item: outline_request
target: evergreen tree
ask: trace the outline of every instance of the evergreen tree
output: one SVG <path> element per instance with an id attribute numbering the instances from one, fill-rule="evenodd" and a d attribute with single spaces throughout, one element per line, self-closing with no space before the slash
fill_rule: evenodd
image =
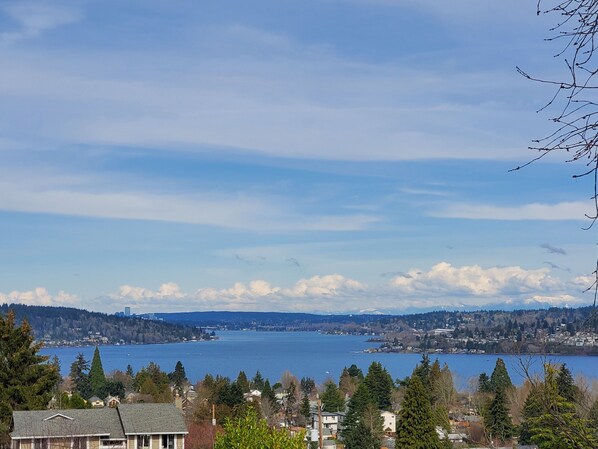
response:
<path id="1" fill-rule="evenodd" d="M 173 382 L 175 389 L 179 391 L 179 394 L 182 393 L 182 389 L 184 384 L 187 380 L 185 369 L 181 361 L 177 361 L 173 372 L 169 376 L 170 380 Z"/>
<path id="2" fill-rule="evenodd" d="M 491 393 L 492 391 L 492 386 L 489 378 L 485 372 L 479 375 L 478 382 L 478 391 L 482 393 Z"/>
<path id="3" fill-rule="evenodd" d="M 422 382 L 424 386 L 425 391 L 430 392 L 430 377 L 431 367 L 428 354 L 423 352 L 421 362 L 417 366 L 412 374 L 418 376 Z"/>
<path id="4" fill-rule="evenodd" d="M 359 380 L 363 380 L 364 376 L 362 370 L 354 364 L 353 364 L 348 368 L 348 372 L 350 376 Z"/>
<path id="5" fill-rule="evenodd" d="M 301 402 L 300 411 L 301 415 L 305 416 L 306 422 L 308 422 L 311 415 L 311 411 L 309 397 L 306 395 L 304 395 Z"/>
<path id="6" fill-rule="evenodd" d="M 315 390 L 316 387 L 314 379 L 309 377 L 302 377 L 300 384 L 301 390 L 303 394 L 308 396 L 312 394 L 313 390 Z"/>
<path id="7" fill-rule="evenodd" d="M 363 421 L 359 421 L 344 433 L 343 441 L 345 444 L 346 449 L 380 449 L 380 439 L 373 434 Z"/>
<path id="8" fill-rule="evenodd" d="M 540 390 L 540 387 L 534 386 L 529 393 L 524 404 L 522 415 L 523 420 L 520 426 L 519 443 L 523 445 L 533 445 L 532 438 L 533 435 L 531 427 L 531 423 L 540 416 L 541 416 L 543 407 Z"/>
<path id="9" fill-rule="evenodd" d="M 344 399 L 337 386 L 333 381 L 326 382 L 324 391 L 321 398 L 324 410 L 328 412 L 334 412 L 343 411 L 345 407 L 345 403 Z"/>
<path id="10" fill-rule="evenodd" d="M 343 441 L 347 442 L 356 437 L 356 430 L 361 417 L 369 404 L 375 404 L 375 400 L 365 383 L 361 382 L 356 391 L 349 401 L 347 407 L 347 412 L 343 424 L 343 428 L 341 432 L 343 437 Z"/>
<path id="11" fill-rule="evenodd" d="M 262 391 L 264 388 L 264 380 L 259 370 L 258 370 L 252 380 L 252 387 L 257 390 Z"/>
<path id="12" fill-rule="evenodd" d="M 243 393 L 246 393 L 250 391 L 250 385 L 246 375 L 244 371 L 240 371 L 237 378 L 236 382 Z"/>
<path id="13" fill-rule="evenodd" d="M 380 449 L 380 439 L 382 428 L 382 422 L 376 418 L 380 416 L 375 399 L 364 382 L 361 382 L 358 387 L 355 393 L 348 403 L 348 410 L 343 423 L 342 436 L 347 449 Z"/>
<path id="14" fill-rule="evenodd" d="M 566 366 L 566 364 L 562 364 L 560 369 L 557 374 L 557 378 L 556 382 L 557 386 L 558 394 L 566 400 L 572 403 L 576 403 L 579 397 L 579 389 L 574 383 L 573 377 L 570 370 Z"/>
<path id="15" fill-rule="evenodd" d="M 503 358 L 498 358 L 496 362 L 495 367 L 492 374 L 490 378 L 490 384 L 493 392 L 497 393 L 496 392 L 500 390 L 505 390 L 513 387 L 513 385 L 507 370 Z"/>
<path id="16" fill-rule="evenodd" d="M 134 378 L 135 375 L 132 367 L 129 363 L 126 368 L 126 375 L 130 377 L 130 378 Z"/>
<path id="17" fill-rule="evenodd" d="M 275 394 L 273 390 L 270 385 L 269 379 L 265 379 L 264 386 L 262 390 L 262 399 L 266 398 L 267 399 L 274 405 L 278 404 L 277 403 Z"/>
<path id="18" fill-rule="evenodd" d="M 237 382 L 227 382 L 220 390 L 218 396 L 217 403 L 221 403 L 226 405 L 231 408 L 234 408 L 245 403 L 245 399 L 242 390 L 240 386 Z"/>
<path id="19" fill-rule="evenodd" d="M 595 429 L 590 428 L 587 420 L 580 418 L 575 411 L 575 405 L 564 398 L 559 394 L 557 382 L 558 375 L 556 369 L 547 363 L 544 368 L 544 382 L 537 386 L 537 412 L 534 416 L 527 419 L 525 424 L 531 441 L 542 449 L 594 449 L 598 447 L 598 442 Z"/>
<path id="20" fill-rule="evenodd" d="M 397 429 L 396 444 L 397 448 L 422 449 L 441 449 L 441 442 L 435 429 L 429 397 L 425 390 L 421 377 L 414 372 L 408 382 L 401 410 L 397 420 Z"/>
<path id="21" fill-rule="evenodd" d="M 442 374 L 439 362 L 437 358 L 431 366 L 429 377 L 429 381 L 431 392 L 432 392 L 431 397 L 433 403 L 436 402 L 435 394 L 436 386 L 440 381 Z"/>
<path id="22" fill-rule="evenodd" d="M 391 406 L 391 396 L 394 384 L 390 375 L 382 365 L 378 362 L 372 362 L 369 368 L 368 373 L 364 379 L 364 383 L 368 388 L 378 408 L 382 410 L 389 410 Z"/>
<path id="23" fill-rule="evenodd" d="M 89 399 L 94 394 L 89 379 L 88 370 L 89 372 L 89 362 L 85 360 L 83 353 L 79 353 L 76 357 L 74 362 L 71 364 L 70 373 L 69 375 L 73 383 L 75 392 L 85 399 Z"/>
<path id="24" fill-rule="evenodd" d="M 124 384 L 120 381 L 108 381 L 96 392 L 97 396 L 101 398 L 105 398 L 109 396 L 114 396 L 120 399 L 124 399 L 125 395 L 125 389 Z"/>
<path id="25" fill-rule="evenodd" d="M 6 442 L 7 434 L 12 417 L 12 412 L 16 410 L 28 410 L 45 409 L 52 396 L 52 391 L 60 376 L 55 366 L 47 363 L 48 357 L 39 355 L 42 344 L 35 342 L 31 328 L 24 319 L 19 327 L 16 323 L 15 315 L 10 309 L 5 318 L 0 314 L 0 443 Z"/>
<path id="26" fill-rule="evenodd" d="M 486 411 L 486 415 L 484 421 L 485 426 L 488 433 L 493 440 L 498 440 L 503 442 L 511 438 L 514 433 L 514 428 L 509 413 L 507 405 L 506 393 L 504 388 L 499 388 L 495 394 Z"/>
<path id="27" fill-rule="evenodd" d="M 98 345 L 96 346 L 92 360 L 91 365 L 89 372 L 89 381 L 94 394 L 98 395 L 99 392 L 106 382 L 105 374 L 103 369 Z"/>
<path id="28" fill-rule="evenodd" d="M 351 376 L 349 370 L 345 367 L 342 372 L 339 379 L 339 388 L 341 392 L 345 395 L 349 395 L 350 396 L 354 393 L 357 388 L 357 386 L 360 381 L 358 377 Z"/>

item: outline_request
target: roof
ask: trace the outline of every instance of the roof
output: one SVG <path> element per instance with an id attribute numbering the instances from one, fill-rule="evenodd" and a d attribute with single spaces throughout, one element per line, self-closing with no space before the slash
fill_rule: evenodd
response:
<path id="1" fill-rule="evenodd" d="M 166 433 L 175 434 L 187 434 L 187 429 L 181 411 L 172 404 L 162 403 L 143 403 L 139 404 L 120 404 L 117 409 L 120 415 L 125 435 L 158 433 L 162 434 Z"/>
<path id="2" fill-rule="evenodd" d="M 80 409 L 58 410 L 24 411 L 17 411 L 13 412 L 14 429 L 11 435 L 14 439 L 42 437 L 66 437 L 100 435 L 106 435 L 115 440 L 125 439 L 125 435 L 116 409 L 102 408 L 100 409 Z"/>

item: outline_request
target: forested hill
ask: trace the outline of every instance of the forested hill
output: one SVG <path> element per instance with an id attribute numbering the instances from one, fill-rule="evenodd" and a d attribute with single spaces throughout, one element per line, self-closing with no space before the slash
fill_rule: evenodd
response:
<path id="1" fill-rule="evenodd" d="M 1 304 L 0 313 L 5 316 L 9 309 L 14 311 L 18 321 L 26 319 L 32 327 L 36 339 L 44 342 L 46 346 L 68 345 L 105 344 L 125 343 L 130 344 L 142 344 L 176 342 L 195 339 L 206 338 L 199 329 L 188 326 L 158 321 L 152 321 L 134 317 L 122 317 L 73 308 L 41 306 L 30 306 L 18 304 Z"/>
<path id="2" fill-rule="evenodd" d="M 349 330 L 355 333 L 371 333 L 370 327 L 366 323 L 373 323 L 380 319 L 380 315 L 323 315 L 304 313 L 267 312 L 242 312 L 210 311 L 205 312 L 158 313 L 154 315 L 168 322 L 198 326 L 209 326 L 224 327 L 230 329 L 241 329 L 245 328 L 267 330 L 285 330 L 289 329 L 296 330 Z"/>

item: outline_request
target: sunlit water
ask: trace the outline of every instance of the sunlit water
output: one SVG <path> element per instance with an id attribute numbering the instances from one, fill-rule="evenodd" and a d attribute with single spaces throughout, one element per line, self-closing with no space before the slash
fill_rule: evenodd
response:
<path id="1" fill-rule="evenodd" d="M 367 342 L 367 337 L 327 335 L 311 332 L 278 332 L 222 331 L 217 333 L 219 340 L 211 341 L 153 345 L 104 346 L 100 348 L 104 371 L 109 372 L 116 369 L 123 370 L 130 364 L 135 371 L 153 361 L 167 372 L 173 371 L 176 362 L 180 360 L 184 366 L 188 377 L 193 383 L 208 373 L 225 375 L 234 378 L 243 369 L 250 379 L 257 370 L 272 381 L 278 381 L 285 370 L 291 371 L 298 378 L 310 376 L 320 383 L 329 378 L 337 380 L 344 366 L 355 364 L 365 372 L 372 361 L 382 362 L 394 379 L 408 376 L 422 357 L 417 354 L 373 354 L 363 352 L 368 348 L 377 347 L 376 343 Z M 447 363 L 453 373 L 458 386 L 463 389 L 469 380 L 483 372 L 490 374 L 498 357 L 503 357 L 514 383 L 520 384 L 523 378 L 519 357 L 506 355 L 468 355 L 464 354 L 448 355 L 431 355 L 432 360 L 438 358 L 441 364 Z M 574 375 L 580 374 L 590 378 L 598 378 L 598 357 L 570 356 L 554 356 L 548 360 L 567 364 Z M 42 354 L 53 356 L 57 355 L 61 362 L 62 373 L 66 375 L 77 354 L 81 352 L 89 362 L 92 358 L 94 347 L 72 348 L 43 348 Z M 541 367 L 542 357 L 533 357 L 532 369 L 538 371 Z"/>

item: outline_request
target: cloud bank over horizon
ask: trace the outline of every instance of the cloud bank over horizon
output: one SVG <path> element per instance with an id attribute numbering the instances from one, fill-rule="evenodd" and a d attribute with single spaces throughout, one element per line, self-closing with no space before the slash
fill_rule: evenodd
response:
<path id="1" fill-rule="evenodd" d="M 547 267 L 526 270 L 518 266 L 482 267 L 476 265 L 458 267 L 446 262 L 439 262 L 426 271 L 414 269 L 395 275 L 383 284 L 369 285 L 339 274 L 317 275 L 301 279 L 288 287 L 275 286 L 264 280 L 254 280 L 248 283 L 237 282 L 227 289 L 203 288 L 187 293 L 175 282 L 162 283 L 156 290 L 140 286 L 121 285 L 117 292 L 87 300 L 62 291 L 53 296 L 44 288 L 37 288 L 31 291 L 0 293 L 0 303 L 21 303 L 31 305 L 45 305 L 81 307 L 112 313 L 129 306 L 137 313 L 156 312 L 228 310 L 226 311 L 264 311 L 301 312 L 331 314 L 338 313 L 398 313 L 409 311 L 440 309 L 464 309 L 498 307 L 511 309 L 556 306 L 577 306 L 589 304 L 592 298 L 583 296 L 583 291 L 591 280 L 591 276 L 578 276 L 566 281 L 552 275 Z"/>

